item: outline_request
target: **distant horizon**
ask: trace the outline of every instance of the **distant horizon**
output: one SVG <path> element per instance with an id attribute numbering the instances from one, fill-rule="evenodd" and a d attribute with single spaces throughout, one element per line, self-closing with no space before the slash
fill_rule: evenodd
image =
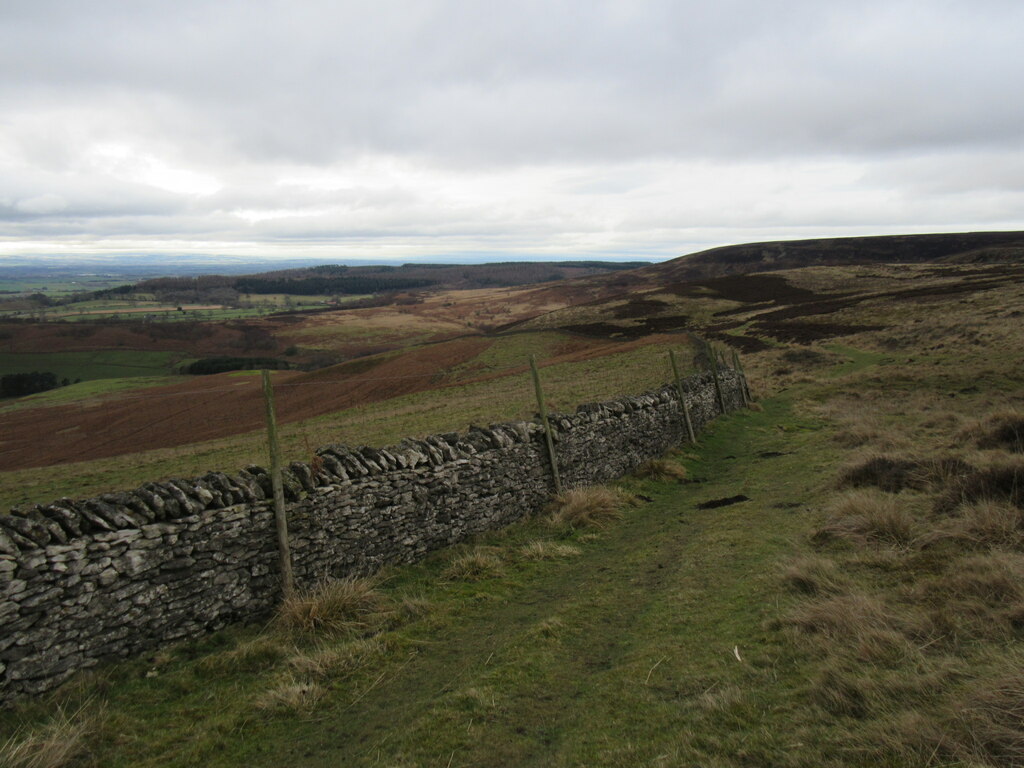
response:
<path id="1" fill-rule="evenodd" d="M 460 251 L 452 253 L 433 252 L 369 256 L 355 256 L 317 252 L 333 250 L 333 246 L 323 244 L 289 249 L 281 253 L 265 253 L 258 247 L 247 253 L 197 250 L 93 249 L 53 252 L 4 253 L 0 242 L 0 268 L 57 268 L 91 264 L 96 266 L 125 264 L 146 265 L 152 270 L 186 265 L 211 267 L 218 265 L 240 268 L 250 264 L 311 266 L 325 264 L 361 266 L 412 264 L 481 264 L 511 262 L 551 262 L 584 261 L 658 263 L 716 248 L 760 243 L 874 237 L 955 234 L 974 232 L 1012 232 L 1024 230 L 1016 228 L 972 229 L 953 229 L 880 232 L 876 231 L 842 234 L 802 233 L 787 237 L 767 237 L 742 241 L 718 242 L 687 250 L 668 253 L 653 253 L 638 251 L 616 252 L 546 252 L 492 251 L 482 252 Z"/>

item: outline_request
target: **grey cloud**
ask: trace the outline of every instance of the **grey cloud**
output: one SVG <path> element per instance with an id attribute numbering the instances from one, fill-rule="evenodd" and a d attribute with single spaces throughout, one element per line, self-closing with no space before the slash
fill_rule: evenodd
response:
<path id="1" fill-rule="evenodd" d="M 4 90 L 86 94 L 89 100 L 120 99 L 127 93 L 162 99 L 188 141 L 234 149 L 250 157 L 319 162 L 367 149 L 440 155 L 475 163 L 598 159 L 671 154 L 867 151 L 931 142 L 1018 140 L 1024 104 L 1005 95 L 1005 84 L 1024 77 L 1015 31 L 1024 21 L 1024 9 L 1009 3 L 856 2 L 767 4 L 755 2 L 542 3 L 488 4 L 468 2 L 292 3 L 199 3 L 36 3 L 3 26 L 1 64 L 18 75 Z M 188 117 L 195 117 L 197 135 L 188 135 Z"/>
<path id="2" fill-rule="evenodd" d="M 130 236 L 261 242 L 274 240 L 522 238 L 540 249 L 559 237 L 668 243 L 691 228 L 764 231 L 772 227 L 938 226 L 959 208 L 975 223 L 1019 221 L 1024 104 L 1007 85 L 1024 81 L 1024 5 L 1009 0 L 538 0 L 497 4 L 473 0 L 36 0 L 0 9 L 0 238 Z M 163 189 L 111 163 L 90 160 L 97 145 L 126 146 L 174 171 L 206 174 L 211 189 L 191 193 L 186 182 Z M 736 206 L 718 192 L 703 197 L 685 177 L 658 176 L 658 165 L 704 163 L 777 175 L 774 186 L 736 176 Z M 808 189 L 804 197 L 780 168 L 756 171 L 757 164 L 848 162 L 864 171 L 861 179 Z M 414 171 L 368 181 L 353 171 L 362 157 L 397 158 Z M 548 169 L 535 181 L 497 190 L 505 174 L 522 168 Z M 336 185 L 276 183 L 323 169 L 340 178 Z"/>

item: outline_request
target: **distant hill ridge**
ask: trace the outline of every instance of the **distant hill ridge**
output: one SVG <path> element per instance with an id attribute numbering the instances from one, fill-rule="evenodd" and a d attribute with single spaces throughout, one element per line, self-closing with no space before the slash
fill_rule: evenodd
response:
<path id="1" fill-rule="evenodd" d="M 701 280 L 737 274 L 818 266 L 894 263 L 989 263 L 1024 260 L 1024 231 L 1008 232 L 981 232 L 853 237 L 764 242 L 724 246 L 688 255 L 660 264 L 635 270 L 631 275 L 673 282 Z"/>

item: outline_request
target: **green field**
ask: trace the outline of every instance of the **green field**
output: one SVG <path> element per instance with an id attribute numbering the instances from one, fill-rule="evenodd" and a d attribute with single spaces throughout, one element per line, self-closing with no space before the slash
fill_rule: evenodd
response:
<path id="1" fill-rule="evenodd" d="M 175 353 L 167 352 L 128 350 L 97 350 L 41 354 L 0 352 L 0 374 L 25 373 L 36 371 L 51 371 L 60 379 L 66 378 L 73 382 L 79 379 L 85 381 L 99 379 L 165 375 L 169 373 L 175 360 Z"/>
<path id="2" fill-rule="evenodd" d="M 69 403 L 81 404 L 90 399 L 136 390 L 167 385 L 181 380 L 179 376 L 132 376 L 123 378 L 104 378 L 88 380 L 4 402 L 0 400 L 0 413 L 15 410 L 40 406 L 51 406 Z"/>
<path id="3" fill-rule="evenodd" d="M 64 277 L 50 279 L 42 278 L 6 279 L 0 279 L 0 292 L 9 293 L 42 293 L 49 296 L 62 296 L 74 293 L 95 291 L 113 288 L 125 283 L 125 279 L 113 278 L 82 278 L 75 280 Z"/>

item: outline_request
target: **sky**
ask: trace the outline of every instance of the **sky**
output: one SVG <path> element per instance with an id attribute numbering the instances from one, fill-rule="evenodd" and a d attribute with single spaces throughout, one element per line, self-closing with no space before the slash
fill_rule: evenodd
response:
<path id="1" fill-rule="evenodd" d="M 173 0 L 0 0 L 0 258 L 38 254 L 220 254 L 321 259 L 568 258 L 664 259 L 722 244 L 811 237 L 1024 228 L 1024 4 L 1016 0 L 504 0 Z"/>

